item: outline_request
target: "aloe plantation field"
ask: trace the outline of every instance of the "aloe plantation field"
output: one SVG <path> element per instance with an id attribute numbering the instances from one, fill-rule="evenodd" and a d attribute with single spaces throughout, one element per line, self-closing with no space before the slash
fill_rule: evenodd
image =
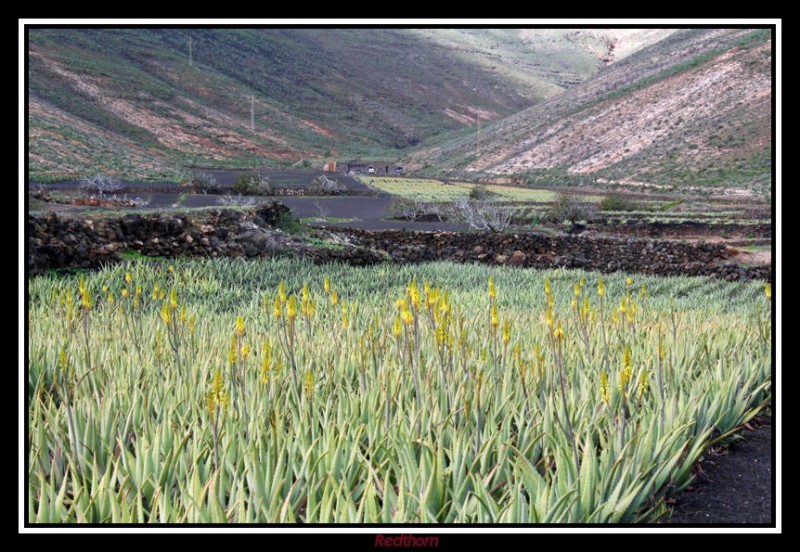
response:
<path id="1" fill-rule="evenodd" d="M 93 522 L 160 523 L 604 523 L 653 521 L 668 512 L 666 499 L 690 485 L 698 456 L 770 405 L 771 398 L 771 288 L 761 283 L 731 283 L 704 278 L 607 275 L 566 270 L 540 271 L 443 263 L 359 268 L 331 264 L 323 269 L 301 260 L 131 260 L 94 272 L 29 278 L 27 498 L 28 518 L 33 523 Z"/>

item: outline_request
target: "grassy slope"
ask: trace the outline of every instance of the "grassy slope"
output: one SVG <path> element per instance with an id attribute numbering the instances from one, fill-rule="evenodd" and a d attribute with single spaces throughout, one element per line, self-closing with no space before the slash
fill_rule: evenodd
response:
<path id="1" fill-rule="evenodd" d="M 169 172 L 168 166 L 191 164 L 289 164 L 304 158 L 359 155 L 391 155 L 440 133 L 472 126 L 479 120 L 496 120 L 535 104 L 592 75 L 602 65 L 609 48 L 596 45 L 618 44 L 619 39 L 565 30 L 548 32 L 546 37 L 516 30 L 399 30 L 229 29 L 221 30 L 155 29 L 101 30 L 30 30 L 29 71 L 31 173 L 39 177 L 98 170 L 154 177 Z M 255 96 L 255 130 L 249 129 L 250 95 Z M 194 66 L 188 66 L 188 38 L 193 40 Z M 638 47 L 661 36 L 652 31 Z"/>
<path id="2" fill-rule="evenodd" d="M 683 30 L 618 62 L 587 81 L 550 100 L 483 129 L 480 159 L 476 154 L 477 142 L 475 134 L 449 141 L 443 140 L 416 159 L 439 170 L 522 175 L 549 183 L 590 181 L 600 177 L 615 181 L 638 181 L 664 185 L 768 187 L 769 183 L 771 148 L 770 86 L 771 82 L 771 43 L 768 30 Z"/>

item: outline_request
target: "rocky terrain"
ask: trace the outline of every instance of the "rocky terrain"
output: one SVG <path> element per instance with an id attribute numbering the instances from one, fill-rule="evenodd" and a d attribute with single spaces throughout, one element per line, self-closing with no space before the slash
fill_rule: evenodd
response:
<path id="1" fill-rule="evenodd" d="M 615 63 L 593 77 L 542 103 L 483 128 L 479 147 L 474 136 L 456 140 L 419 153 L 417 160 L 442 172 L 455 171 L 487 175 L 522 176 L 543 181 L 596 182 L 633 187 L 649 186 L 655 188 L 676 185 L 686 191 L 711 186 L 729 187 L 731 193 L 745 194 L 749 189 L 769 187 L 771 167 L 771 132 L 772 42 L 769 30 L 737 29 L 697 29 L 680 31 Z"/>
<path id="2" fill-rule="evenodd" d="M 195 216 L 169 214 L 109 216 L 90 218 L 77 218 L 53 214 L 28 217 L 28 274 L 67 267 L 88 268 L 119 260 L 119 253 L 132 251 L 149 256 L 174 257 L 182 255 L 213 257 L 221 256 L 250 258 L 286 254 L 304 255 L 319 263 L 332 262 L 366 265 L 387 261 L 401 263 L 444 260 L 539 268 L 567 267 L 608 272 L 620 271 L 667 275 L 702 275 L 729 280 L 771 279 L 771 265 L 747 268 L 731 263 L 728 248 L 720 244 L 679 242 L 634 238 L 601 238 L 528 234 L 381 231 L 345 229 L 312 231 L 307 235 L 286 233 L 277 227 L 287 222 L 288 208 L 275 201 L 253 210 L 214 210 Z"/>

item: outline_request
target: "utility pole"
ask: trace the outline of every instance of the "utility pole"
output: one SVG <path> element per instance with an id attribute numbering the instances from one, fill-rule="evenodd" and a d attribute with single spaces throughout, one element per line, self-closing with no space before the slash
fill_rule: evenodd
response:
<path id="1" fill-rule="evenodd" d="M 478 119 L 478 135 L 477 152 L 475 152 L 479 155 L 480 154 L 481 136 L 481 121 L 479 116 Z"/>
<path id="2" fill-rule="evenodd" d="M 190 35 L 189 40 L 189 66 L 191 67 L 193 62 L 192 49 L 192 38 Z"/>
<path id="3" fill-rule="evenodd" d="M 255 95 L 251 94 L 251 107 L 250 128 L 252 132 L 254 129 L 254 96 Z"/>

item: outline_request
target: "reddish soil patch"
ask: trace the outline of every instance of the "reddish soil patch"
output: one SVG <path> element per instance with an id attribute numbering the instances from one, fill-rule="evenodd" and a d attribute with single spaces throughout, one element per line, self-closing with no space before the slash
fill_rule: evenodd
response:
<path id="1" fill-rule="evenodd" d="M 746 265 L 750 266 L 771 264 L 772 260 L 772 252 L 769 250 L 760 250 L 750 251 L 731 248 L 737 250 L 737 254 L 731 256 L 731 260 L 738 264 Z"/>

